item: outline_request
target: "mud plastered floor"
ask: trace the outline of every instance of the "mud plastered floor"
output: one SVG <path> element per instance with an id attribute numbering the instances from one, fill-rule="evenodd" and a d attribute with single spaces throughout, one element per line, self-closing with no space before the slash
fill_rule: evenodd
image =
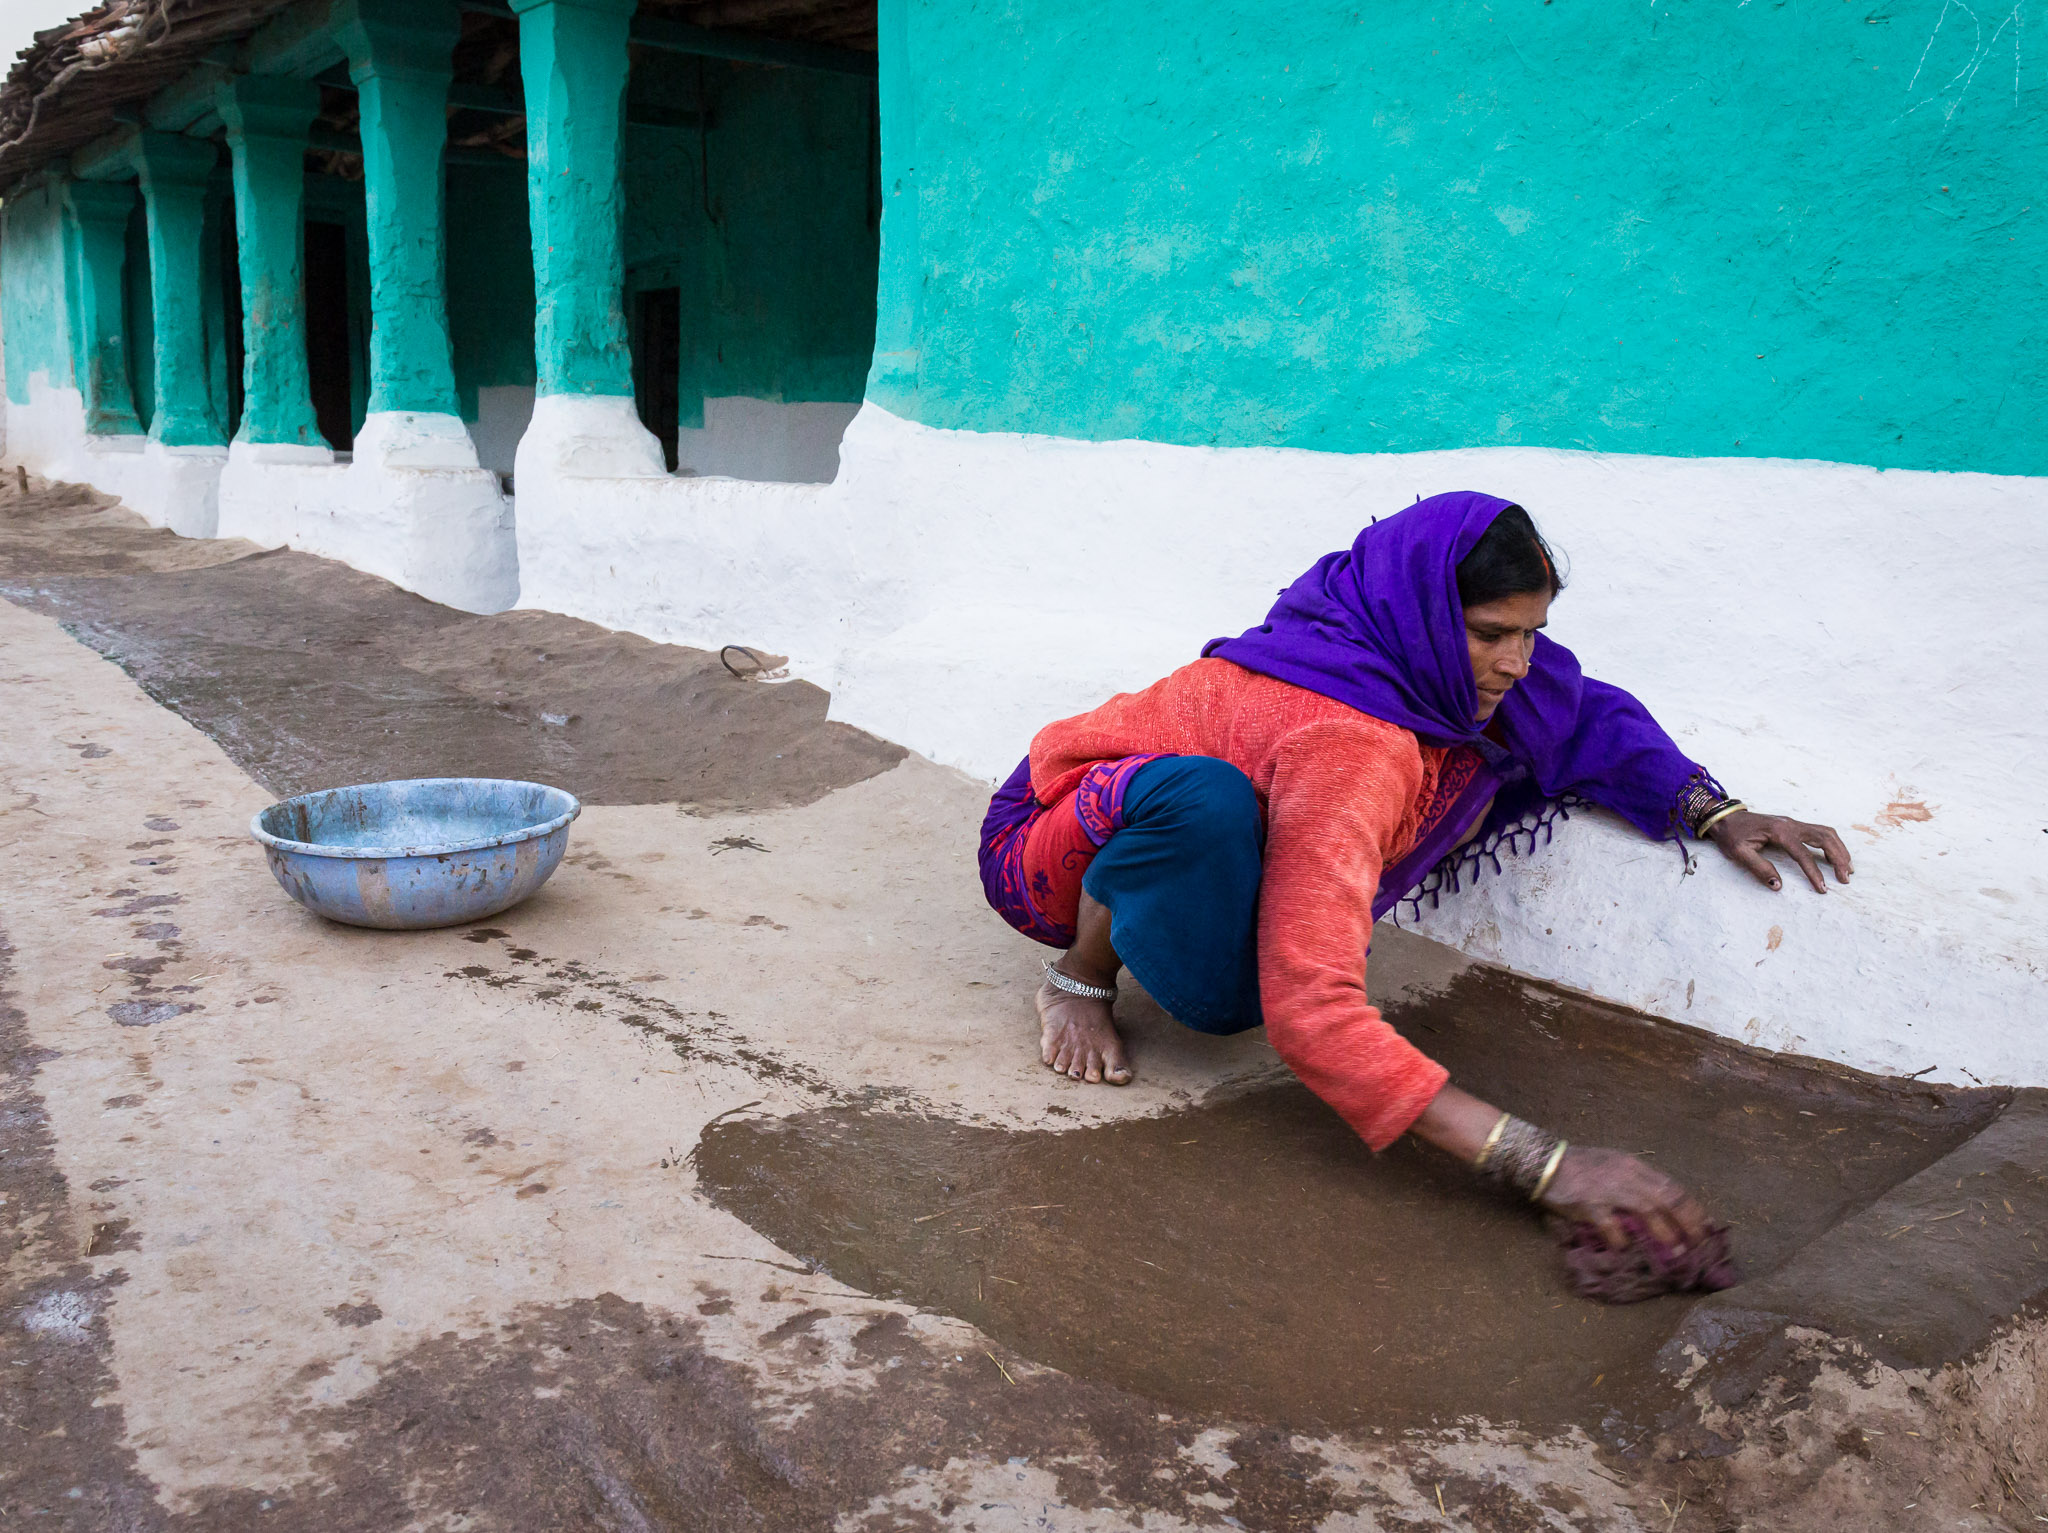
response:
<path id="1" fill-rule="evenodd" d="M 1716 1299 L 1605 1310 L 1571 1299 L 1543 1232 L 1415 1149 L 1369 1157 L 1253 1037 L 1196 1038 L 1136 998 L 1129 1017 L 1141 1080 L 1123 1092 L 1064 1083 L 1038 1066 L 1030 1005 L 1036 954 L 983 909 L 969 851 L 985 789 L 826 719 L 822 693 L 732 679 L 714 658 L 534 612 L 471 619 L 307 556 L 172 539 L 84 492 L 41 485 L 0 500 L 0 962 L 0 1222 L 0 1510 L 11 1524 L 76 1528 L 1599 1529 L 2025 1528 L 2048 1516 L 2039 1321 L 2043 1114 L 2033 1093 L 1954 1093 L 1803 1068 L 1530 985 L 1383 929 L 1372 979 L 1393 1020 L 1458 1076 L 1569 1131 L 1659 1155 L 1737 1221 L 1751 1282 Z M 280 793 L 430 770 L 542 777 L 585 796 L 568 861 L 537 899 L 481 928 L 396 936 L 326 926 L 283 899 L 245 828 Z"/>

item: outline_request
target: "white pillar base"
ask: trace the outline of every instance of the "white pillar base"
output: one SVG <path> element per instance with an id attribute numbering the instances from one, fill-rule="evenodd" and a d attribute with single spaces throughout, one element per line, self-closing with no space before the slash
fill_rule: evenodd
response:
<path id="1" fill-rule="evenodd" d="M 640 421 L 633 399 L 623 396 L 545 395 L 535 400 L 531 422 L 520 442 L 515 461 L 515 483 L 523 490 L 547 478 L 669 478 L 659 440 Z"/>
<path id="2" fill-rule="evenodd" d="M 480 468 L 475 446 L 464 423 L 456 415 L 425 412 L 375 412 L 368 414 L 354 444 L 355 462 L 374 461 L 386 470 L 476 470 Z"/>
<path id="3" fill-rule="evenodd" d="M 463 422 L 451 415 L 380 411 L 367 417 L 348 464 L 334 462 L 331 454 L 299 456 L 307 450 L 238 442 L 231 450 L 220 490 L 220 536 L 239 536 L 267 547 L 286 547 L 337 559 L 459 610 L 483 613 L 505 610 L 518 599 L 519 577 L 512 502 L 500 492 L 495 475 L 481 468 Z"/>
<path id="4" fill-rule="evenodd" d="M 30 401 L 8 405 L 9 456 L 41 475 L 64 482 L 83 483 L 119 498 L 151 524 L 185 537 L 202 538 L 217 536 L 219 482 L 228 457 L 225 447 L 169 447 L 135 434 L 101 436 L 87 433 L 82 395 L 76 388 L 51 388 L 41 373 L 30 377 Z"/>
<path id="5" fill-rule="evenodd" d="M 336 461 L 333 450 L 323 444 L 271 443 L 248 442 L 238 437 L 230 446 L 230 458 L 260 463 L 318 464 L 329 465 Z"/>
<path id="6" fill-rule="evenodd" d="M 139 460 L 139 469 L 121 477 L 121 488 L 105 485 L 148 521 L 186 538 L 211 538 L 218 535 L 218 488 L 229 455 L 224 447 L 176 447 L 148 441 L 139 455 L 120 451 L 114 459 Z M 95 456 L 106 456 L 104 449 L 98 449 Z"/>

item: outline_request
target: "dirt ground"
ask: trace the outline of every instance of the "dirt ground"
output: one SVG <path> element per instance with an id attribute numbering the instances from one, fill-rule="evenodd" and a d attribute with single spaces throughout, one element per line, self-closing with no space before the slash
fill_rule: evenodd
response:
<path id="1" fill-rule="evenodd" d="M 470 618 L 310 556 L 173 539 L 85 492 L 8 478 L 0 500 L 0 1229 L 0 1521 L 72 1529 L 1482 1529 L 2022 1529 L 2048 1524 L 2040 1241 L 2048 1226 L 2048 1106 L 2041 1093 L 1934 1089 L 1786 1062 L 1478 967 L 1396 930 L 1377 935 L 1373 982 L 1393 1021 L 1465 1079 L 1565 1129 L 1659 1156 L 1734 1221 L 1749 1282 L 1714 1299 L 1606 1309 L 1571 1298 L 1542 1229 L 1411 1146 L 1374 1158 L 1288 1076 L 1261 1038 L 1187 1034 L 1136 995 L 1127 1012 L 1141 1079 L 1126 1091 L 1074 1086 L 1038 1066 L 1030 1007 L 1036 953 L 983 908 L 970 852 L 986 789 L 835 723 L 816 689 L 735 679 L 713 657 L 534 612 Z M 567 861 L 536 899 L 477 928 L 395 935 L 324 925 L 282 896 L 245 827 L 272 798 L 318 785 L 427 772 L 535 776 L 585 797 Z"/>

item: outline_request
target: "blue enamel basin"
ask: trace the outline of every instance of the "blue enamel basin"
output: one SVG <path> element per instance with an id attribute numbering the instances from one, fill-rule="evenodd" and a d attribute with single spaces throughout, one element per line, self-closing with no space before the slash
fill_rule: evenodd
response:
<path id="1" fill-rule="evenodd" d="M 578 800 L 563 790 L 537 783 L 481 778 L 429 778 L 358 785 L 305 794 L 273 805 L 255 816 L 250 825 L 279 884 L 308 910 L 339 923 L 383 929 L 427 929 L 467 923 L 501 912 L 530 897 L 550 876 L 565 852 L 570 822 L 581 812 Z"/>

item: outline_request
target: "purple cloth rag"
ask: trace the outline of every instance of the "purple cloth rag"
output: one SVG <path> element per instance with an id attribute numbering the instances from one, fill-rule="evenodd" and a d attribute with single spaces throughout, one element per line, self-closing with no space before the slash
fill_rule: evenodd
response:
<path id="1" fill-rule="evenodd" d="M 1594 1224 L 1575 1221 L 1561 1235 L 1566 1267 L 1578 1294 L 1612 1304 L 1630 1303 L 1670 1293 L 1722 1290 L 1737 1285 L 1741 1276 L 1732 1255 L 1729 1229 L 1724 1225 L 1710 1226 L 1707 1238 L 1683 1252 L 1656 1238 L 1639 1217 L 1624 1214 L 1619 1220 L 1630 1241 L 1621 1251 L 1612 1250 Z"/>

